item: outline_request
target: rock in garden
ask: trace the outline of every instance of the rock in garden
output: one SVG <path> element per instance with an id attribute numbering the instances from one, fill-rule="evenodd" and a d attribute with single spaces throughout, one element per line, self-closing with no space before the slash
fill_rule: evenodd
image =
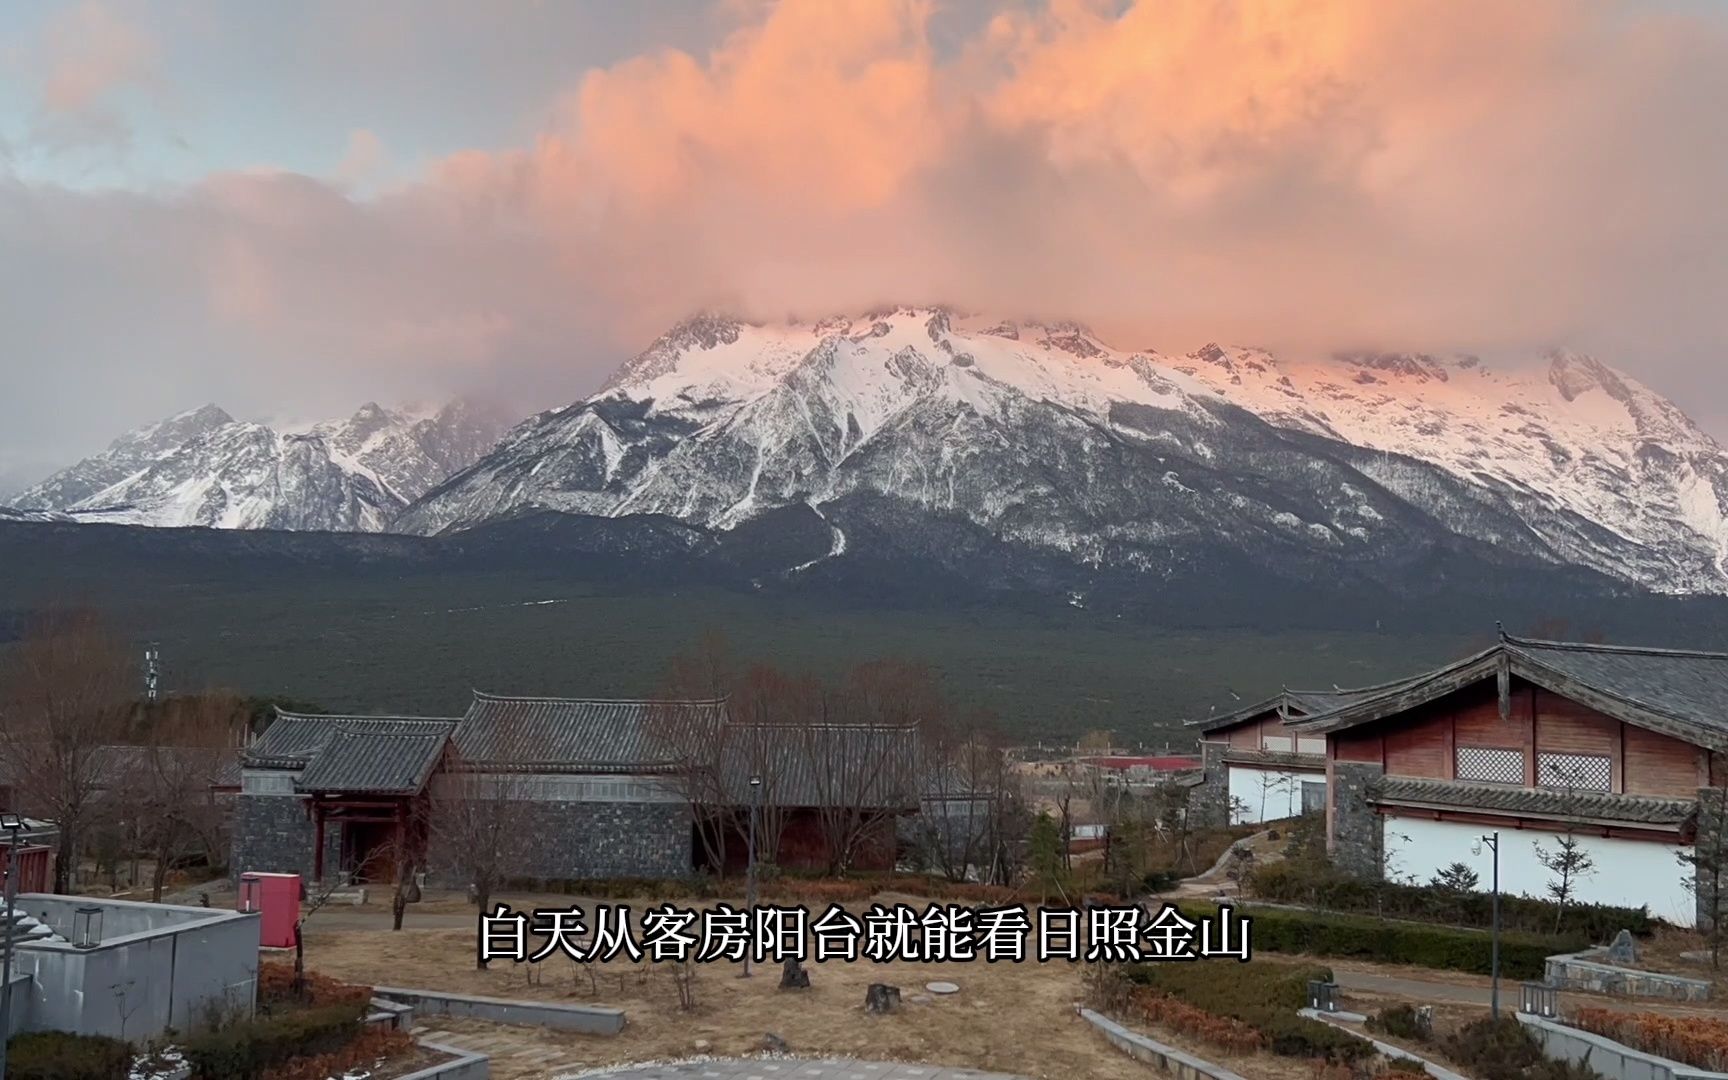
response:
<path id="1" fill-rule="evenodd" d="M 698 1039 L 694 1041 L 693 1047 L 697 1053 L 706 1053 L 711 1050 L 712 1044 L 709 1040 L 703 1039 Z"/>
<path id="2" fill-rule="evenodd" d="M 763 1042 L 763 1049 L 768 1052 L 785 1054 L 789 1052 L 790 1048 L 786 1041 L 775 1033 L 769 1032 L 764 1035 Z"/>
<path id="3" fill-rule="evenodd" d="M 779 985 L 781 989 L 797 989 L 808 988 L 810 984 L 809 974 L 796 957 L 788 957 L 783 964 L 782 978 Z"/>
<path id="4" fill-rule="evenodd" d="M 869 984 L 865 1001 L 865 1010 L 870 1013 L 883 1014 L 895 1011 L 899 1007 L 901 995 L 898 987 L 885 984 Z"/>
<path id="5" fill-rule="evenodd" d="M 958 992 L 960 988 L 957 984 L 947 981 L 934 981 L 926 984 L 925 989 L 933 994 L 942 995 L 950 995 Z"/>
<path id="6" fill-rule="evenodd" d="M 1635 962 L 1637 958 L 1636 946 L 1633 937 L 1628 929 L 1621 929 L 1616 935 L 1608 949 L 1608 958 L 1611 962 L 1620 963 L 1628 963 Z"/>

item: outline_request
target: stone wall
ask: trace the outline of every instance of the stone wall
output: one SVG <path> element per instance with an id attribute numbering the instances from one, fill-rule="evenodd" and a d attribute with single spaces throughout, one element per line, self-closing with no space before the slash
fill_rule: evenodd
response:
<path id="1" fill-rule="evenodd" d="M 576 801 L 530 801 L 509 812 L 520 815 L 510 831 L 516 835 L 501 859 L 501 873 L 507 880 L 560 881 L 624 877 L 681 878 L 690 875 L 693 865 L 692 824 L 687 806 L 680 802 Z M 431 880 L 439 885 L 460 886 L 459 862 L 440 839 L 434 825 Z"/>
<path id="2" fill-rule="evenodd" d="M 1201 746 L 1203 780 L 1192 791 L 1189 802 L 1190 823 L 1198 828 L 1229 825 L 1229 779 L 1224 757 L 1229 748 L 1227 744 L 1202 741 Z"/>
<path id="3" fill-rule="evenodd" d="M 1698 794 L 1698 814 L 1693 850 L 1701 865 L 1695 867 L 1696 928 L 1705 934 L 1711 931 L 1719 914 L 1728 914 L 1728 896 L 1718 896 L 1716 881 L 1718 875 L 1709 869 L 1709 863 L 1728 864 L 1728 815 L 1724 815 L 1724 801 L 1728 794 L 1723 788 L 1701 788 Z M 1728 887 L 1728 865 L 1724 865 L 1720 877 L 1724 885 Z"/>
<path id="4" fill-rule="evenodd" d="M 1383 774 L 1383 767 L 1377 763 L 1334 761 L 1328 797 L 1332 800 L 1330 849 L 1335 866 L 1347 873 L 1362 878 L 1377 879 L 1383 875 L 1383 820 L 1367 797 L 1369 789 Z"/>
<path id="5" fill-rule="evenodd" d="M 306 799 L 290 795 L 239 794 L 234 799 L 231 872 L 235 879 L 247 872 L 299 873 L 310 882 L 314 866 L 313 852 L 314 826 L 308 815 Z M 336 867 L 339 837 L 326 836 L 326 867 Z"/>

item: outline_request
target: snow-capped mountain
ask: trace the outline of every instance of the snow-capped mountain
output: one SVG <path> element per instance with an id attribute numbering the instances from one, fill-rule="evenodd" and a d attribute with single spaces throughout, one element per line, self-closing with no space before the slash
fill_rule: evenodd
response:
<path id="1" fill-rule="evenodd" d="M 212 404 L 127 433 L 104 451 L 61 471 L 12 501 L 23 511 L 60 511 L 74 520 L 164 526 L 380 531 L 414 499 L 485 452 L 508 426 L 496 411 L 461 399 L 434 411 L 390 410 L 369 402 L 350 417 L 304 425 L 279 426 L 237 421 Z"/>
<path id="2" fill-rule="evenodd" d="M 682 324 L 622 367 L 596 396 L 522 423 L 497 448 L 408 508 L 393 529 L 436 534 L 535 511 L 604 516 L 654 513 L 725 530 L 787 507 L 809 506 L 832 531 L 828 560 L 886 544 L 903 554 L 952 559 L 955 530 L 1077 568 L 1157 576 L 1270 570 L 1280 577 L 1322 582 L 1341 572 L 1393 579 L 1454 556 L 1511 566 L 1578 567 L 1659 591 L 1728 593 L 1728 454 L 1669 401 L 1592 358 L 1558 352 L 1530 371 L 1491 371 L 1472 357 L 1366 354 L 1296 363 L 1261 350 L 1210 346 L 1186 356 L 1114 349 L 1080 326 L 965 318 L 941 310 L 907 309 L 770 327 L 707 315 Z"/>

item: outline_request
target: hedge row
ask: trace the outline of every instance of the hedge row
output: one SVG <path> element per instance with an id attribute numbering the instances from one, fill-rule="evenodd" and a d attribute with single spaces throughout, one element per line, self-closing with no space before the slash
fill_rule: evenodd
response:
<path id="1" fill-rule="evenodd" d="M 110 1080 L 128 1075 L 133 1054 L 127 1044 L 117 1039 L 100 1036 L 77 1035 L 64 1032 L 38 1032 L 15 1035 L 8 1041 L 6 1080 Z"/>
<path id="2" fill-rule="evenodd" d="M 1434 887 L 1363 880 L 1339 873 L 1330 867 L 1314 868 L 1287 861 L 1256 868 L 1249 884 L 1256 898 L 1275 902 L 1301 904 L 1338 912 L 1383 915 L 1387 917 L 1439 922 L 1486 929 L 1492 926 L 1492 895 L 1487 892 L 1446 891 Z M 1556 903 L 1532 897 L 1502 894 L 1500 902 L 1501 929 L 1539 935 L 1552 933 L 1558 923 L 1567 934 L 1579 935 L 1593 942 L 1608 942 L 1623 928 L 1641 937 L 1653 934 L 1656 923 L 1646 907 L 1630 908 L 1610 905 L 1569 903 L 1562 916 Z"/>
<path id="3" fill-rule="evenodd" d="M 1238 912 L 1250 918 L 1250 945 L 1258 951 L 1340 957 L 1480 974 L 1492 973 L 1491 936 L 1477 931 L 1383 920 L 1365 916 L 1321 914 L 1249 907 Z M 1502 976 L 1513 979 L 1541 979 L 1548 955 L 1582 950 L 1588 944 L 1581 938 L 1538 937 L 1526 934 L 1504 933 L 1500 934 L 1500 968 Z M 1215 915 L 1213 908 L 1184 902 L 1181 910 L 1190 918 Z"/>
<path id="4" fill-rule="evenodd" d="M 361 1031 L 362 1009 L 350 1004 L 335 1004 L 257 1018 L 193 1036 L 180 1044 L 194 1080 L 254 1080 L 270 1068 L 297 1058 L 333 1053 L 348 1045 Z"/>
<path id="5" fill-rule="evenodd" d="M 1349 1063 L 1373 1055 L 1372 1045 L 1328 1024 L 1296 1015 L 1307 1001 L 1307 984 L 1312 980 L 1331 981 L 1331 970 L 1319 966 L 1217 961 L 1193 963 L 1155 962 L 1132 966 L 1126 974 L 1131 981 L 1217 1016 L 1244 1023 L 1262 1034 L 1266 1048 L 1278 1055 Z"/>

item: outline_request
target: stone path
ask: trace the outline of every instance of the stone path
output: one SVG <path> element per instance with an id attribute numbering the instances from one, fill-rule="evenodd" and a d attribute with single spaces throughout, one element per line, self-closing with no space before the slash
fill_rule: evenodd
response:
<path id="1" fill-rule="evenodd" d="M 867 1062 L 848 1059 L 820 1059 L 804 1060 L 786 1059 L 721 1059 L 675 1063 L 628 1066 L 589 1075 L 590 1080 L 1020 1080 L 1009 1075 L 927 1065 Z"/>

